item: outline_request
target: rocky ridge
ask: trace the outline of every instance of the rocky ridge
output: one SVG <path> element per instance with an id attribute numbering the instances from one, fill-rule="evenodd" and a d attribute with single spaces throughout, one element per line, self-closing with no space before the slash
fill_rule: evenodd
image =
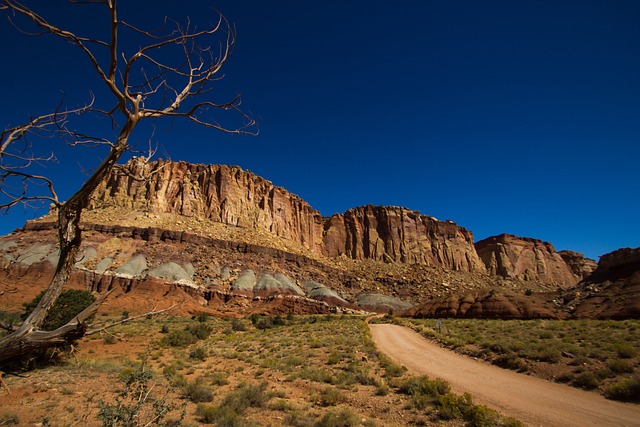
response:
<path id="1" fill-rule="evenodd" d="M 365 205 L 325 219 L 306 202 L 256 175 L 236 167 L 195 165 L 179 162 L 147 162 L 135 159 L 120 167 L 95 194 L 83 217 L 83 260 L 77 264 L 76 284 L 93 290 L 120 289 L 119 301 L 144 299 L 190 300 L 187 311 L 209 310 L 234 315 L 258 312 L 319 312 L 363 309 L 375 311 L 404 310 L 422 301 L 430 305 L 413 309 L 425 315 L 448 313 L 454 316 L 552 317 L 549 305 L 539 305 L 530 293 L 570 288 L 593 271 L 595 262 L 571 251 L 556 252 L 551 244 L 534 239 L 501 234 L 474 244 L 472 232 L 450 221 L 441 221 L 403 207 Z M 54 216 L 27 223 L 24 229 L 0 240 L 0 263 L 9 276 L 35 282 L 50 273 L 56 256 Z M 521 298 L 527 289 L 529 299 Z M 565 310 L 556 304 L 556 311 Z"/>

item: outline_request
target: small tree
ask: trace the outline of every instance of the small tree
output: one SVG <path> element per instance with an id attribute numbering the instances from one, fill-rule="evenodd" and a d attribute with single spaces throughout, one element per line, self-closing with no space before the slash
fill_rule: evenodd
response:
<path id="1" fill-rule="evenodd" d="M 229 22 L 215 11 L 215 23 L 203 29 L 194 28 L 188 19 L 184 24 L 166 18 L 162 30 L 148 31 L 130 24 L 118 17 L 117 0 L 70 1 L 76 7 L 102 7 L 106 17 L 105 39 L 84 36 L 51 23 L 32 8 L 13 0 L 0 0 L 0 8 L 18 29 L 29 35 L 53 36 L 71 44 L 86 58 L 108 94 L 104 99 L 92 95 L 84 106 L 68 110 L 61 102 L 53 112 L 29 119 L 27 123 L 6 129 L 0 136 L 0 212 L 19 204 L 52 203 L 58 212 L 59 260 L 49 286 L 36 307 L 20 326 L 0 325 L 12 332 L 0 339 L 0 363 L 38 349 L 62 344 L 80 338 L 87 333 L 86 320 L 96 312 L 105 295 L 62 326 L 52 331 L 41 330 L 45 318 L 70 277 L 81 241 L 81 214 L 95 188 L 116 168 L 118 160 L 131 149 L 130 136 L 141 123 L 166 118 L 183 118 L 205 127 L 229 133 L 251 133 L 255 123 L 249 116 L 241 111 L 239 95 L 225 103 L 216 103 L 207 97 L 212 82 L 219 79 L 221 67 L 227 60 L 235 42 L 235 34 Z M 41 136 L 54 137 L 74 147 L 106 147 L 106 153 L 102 161 L 68 200 L 59 201 L 51 178 L 32 172 L 35 164 L 54 159 L 54 154 L 36 155 L 31 141 Z M 114 133 L 97 134 L 82 130 L 82 121 L 104 118 Z M 221 110 L 233 110 L 241 120 L 238 126 L 228 127 L 217 121 L 215 113 Z M 47 189 L 45 194 L 32 194 L 33 187 Z M 24 24 L 35 28 L 23 29 Z M 147 160 L 154 154 L 150 149 Z M 131 42 L 123 44 L 129 36 Z"/>

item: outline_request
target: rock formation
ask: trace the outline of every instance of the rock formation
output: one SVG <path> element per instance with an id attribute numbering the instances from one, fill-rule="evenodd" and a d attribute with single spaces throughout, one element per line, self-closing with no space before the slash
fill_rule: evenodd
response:
<path id="1" fill-rule="evenodd" d="M 478 254 L 486 266 L 489 274 L 526 281 L 533 281 L 545 284 L 564 287 L 575 285 L 581 277 L 576 275 L 562 257 L 551 244 L 535 239 L 515 236 L 507 234 L 502 234 L 479 241 L 475 245 Z"/>
<path id="2" fill-rule="evenodd" d="M 146 212 L 169 213 L 211 220 L 233 226 L 262 230 L 297 243 L 318 254 L 323 253 L 331 257 L 343 255 L 356 260 L 369 259 L 444 267 L 454 271 L 484 272 L 485 268 L 474 250 L 472 233 L 450 221 L 442 222 L 406 208 L 365 206 L 349 210 L 344 214 L 336 214 L 323 224 L 321 215 L 301 199 L 268 181 L 238 167 L 214 165 L 199 165 L 168 161 L 146 162 L 141 159 L 135 158 L 119 168 L 95 191 L 89 209 L 115 207 Z"/>
<path id="3" fill-rule="evenodd" d="M 578 277 L 581 280 L 585 279 L 595 271 L 598 265 L 596 261 L 589 258 L 585 258 L 583 254 L 568 250 L 564 250 L 559 252 L 560 255 L 565 262 L 570 268 L 574 275 Z"/>
<path id="4" fill-rule="evenodd" d="M 384 207 L 368 205 L 349 210 L 343 214 L 334 214 L 325 225 L 325 254 L 332 257 L 345 256 L 354 259 L 368 259 L 434 266 L 442 266 L 453 271 L 484 272 L 485 267 L 478 257 L 474 247 L 472 233 L 450 221 L 442 222 L 436 219 L 402 207 Z"/>
<path id="5" fill-rule="evenodd" d="M 588 277 L 564 295 L 564 304 L 574 317 L 587 318 L 612 318 L 617 319 L 640 318 L 640 248 L 623 248 L 604 255 L 600 259 L 596 270 Z"/>
<path id="6" fill-rule="evenodd" d="M 400 313 L 399 315 L 420 318 L 472 318 L 517 319 L 529 319 L 544 318 L 553 319 L 558 318 L 557 310 L 549 300 L 548 295 L 535 294 L 529 295 L 520 295 L 509 292 L 502 292 L 490 291 L 483 293 L 471 293 L 460 297 L 452 295 L 446 298 L 440 298 L 427 301 L 415 307 Z"/>
<path id="7" fill-rule="evenodd" d="M 208 219 L 228 225 L 263 230 L 283 238 L 297 242 L 307 249 L 320 252 L 322 244 L 322 219 L 320 213 L 309 206 L 305 201 L 268 181 L 238 167 L 215 165 L 205 165 L 166 161 L 147 162 L 137 157 L 113 171 L 111 175 L 94 193 L 89 208 L 93 209 L 113 206 L 147 212 L 172 213 L 184 216 Z"/>

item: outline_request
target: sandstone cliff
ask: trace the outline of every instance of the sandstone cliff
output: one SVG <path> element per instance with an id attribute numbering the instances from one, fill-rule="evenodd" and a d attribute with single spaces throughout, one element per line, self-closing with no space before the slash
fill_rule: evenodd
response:
<path id="1" fill-rule="evenodd" d="M 250 172 L 231 166 L 193 164 L 167 161 L 146 162 L 135 158 L 116 170 L 94 193 L 89 208 L 116 207 L 150 212 L 169 213 L 211 220 L 233 226 L 263 230 L 280 237 L 294 241 L 313 251 L 320 252 L 322 245 L 322 219 L 320 214 L 299 197 Z"/>
<path id="2" fill-rule="evenodd" d="M 577 252 L 566 250 L 565 250 L 558 252 L 562 258 L 570 268 L 575 275 L 581 280 L 586 278 L 590 275 L 596 270 L 598 263 L 594 260 L 589 258 L 585 258 L 583 254 Z"/>
<path id="3" fill-rule="evenodd" d="M 95 209 L 114 207 L 135 211 L 176 214 L 187 217 L 201 218 L 233 226 L 264 231 L 299 244 L 315 253 L 332 257 L 344 255 L 355 260 L 368 259 L 443 267 L 454 271 L 484 272 L 485 268 L 476 253 L 471 232 L 449 221 L 444 222 L 405 208 L 368 206 L 352 209 L 342 215 L 336 214 L 323 224 L 321 215 L 301 199 L 268 181 L 238 167 L 214 165 L 200 165 L 167 161 L 147 162 L 135 158 L 115 171 L 95 192 L 88 208 Z"/>
<path id="4" fill-rule="evenodd" d="M 575 285 L 581 277 L 576 276 L 562 257 L 551 244 L 535 239 L 515 236 L 507 234 L 502 234 L 479 241 L 475 245 L 478 254 L 486 266 L 489 274 L 526 281 L 533 281 L 545 284 L 565 287 Z"/>
<path id="5" fill-rule="evenodd" d="M 436 219 L 402 207 L 383 207 L 370 205 L 348 210 L 344 215 L 334 214 L 325 225 L 325 254 L 334 257 L 343 255 L 355 259 L 369 259 L 444 267 L 453 271 L 485 272 L 485 267 L 478 257 L 474 247 L 472 233 L 450 221 L 442 222 Z"/>

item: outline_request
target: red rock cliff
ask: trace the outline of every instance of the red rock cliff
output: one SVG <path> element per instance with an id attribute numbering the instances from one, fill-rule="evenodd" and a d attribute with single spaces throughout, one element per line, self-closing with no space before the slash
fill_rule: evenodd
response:
<path id="1" fill-rule="evenodd" d="M 374 206 L 369 205 L 349 210 L 342 215 L 334 214 L 325 225 L 325 254 L 333 257 L 342 255 L 355 259 L 369 259 L 440 266 L 459 271 L 484 272 L 485 268 L 474 249 L 472 233 L 450 221 L 442 222 L 436 219 L 402 207 Z"/>
<path id="2" fill-rule="evenodd" d="M 299 197 L 248 171 L 232 166 L 191 164 L 183 162 L 159 161 L 147 163 L 140 159 L 133 159 L 113 174 L 95 191 L 89 208 L 116 206 L 136 210 L 176 214 L 207 219 L 235 226 L 265 230 L 273 234 L 299 243 L 313 251 L 321 251 L 323 230 L 321 214 Z"/>
<path id="3" fill-rule="evenodd" d="M 479 241 L 475 245 L 478 254 L 486 266 L 489 274 L 512 278 L 516 278 L 526 281 L 534 281 L 546 284 L 564 286 L 576 285 L 580 278 L 574 274 L 571 268 L 551 244 L 535 239 L 515 236 L 507 234 L 502 234 Z"/>

